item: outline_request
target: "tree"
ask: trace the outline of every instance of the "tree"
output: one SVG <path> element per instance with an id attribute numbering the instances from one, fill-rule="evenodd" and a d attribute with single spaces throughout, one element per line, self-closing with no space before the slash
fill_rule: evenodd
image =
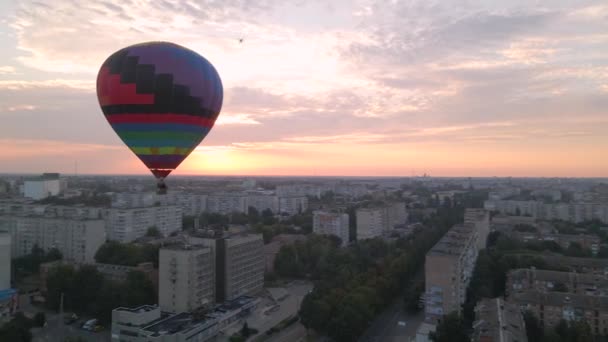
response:
<path id="1" fill-rule="evenodd" d="M 272 211 L 272 210 L 268 209 L 268 208 L 263 210 L 261 215 L 262 217 L 262 223 L 265 225 L 272 225 L 276 223 L 276 220 Z"/>
<path id="2" fill-rule="evenodd" d="M 160 238 L 161 236 L 161 234 L 159 230 L 156 226 L 152 226 L 148 228 L 146 234 L 147 237 L 151 237 Z"/>
<path id="3" fill-rule="evenodd" d="M 431 339 L 435 342 L 469 342 L 470 338 L 466 332 L 468 330 L 464 323 L 464 320 L 455 312 L 453 312 L 443 317 L 443 318 L 436 327 L 436 331 L 430 334 Z"/>
<path id="4" fill-rule="evenodd" d="M 31 320 L 26 317 L 21 313 L 17 313 L 13 319 L 7 323 L 0 327 L 0 341 L 23 342 L 28 342 L 32 341 L 32 335 L 30 331 L 32 324 Z"/>
<path id="5" fill-rule="evenodd" d="M 44 313 L 45 312 L 39 312 L 37 313 L 36 313 L 33 319 L 33 324 L 38 327 L 42 327 L 45 325 L 46 321 L 46 317 Z"/>
<path id="6" fill-rule="evenodd" d="M 246 338 L 249 337 L 250 333 L 250 328 L 249 330 L 248 324 L 249 323 L 245 322 L 240 332 L 242 336 Z"/>
<path id="7" fill-rule="evenodd" d="M 124 292 L 127 299 L 127 305 L 133 307 L 148 304 L 154 304 L 156 301 L 157 295 L 152 282 L 147 278 L 145 274 L 139 271 L 133 271 L 128 274 L 124 287 Z"/>
<path id="8" fill-rule="evenodd" d="M 531 311 L 525 311 L 523 315 L 524 323 L 525 321 L 526 333 L 529 341 L 542 341 L 544 334 L 543 328 L 540 324 L 539 320 L 534 315 Z"/>

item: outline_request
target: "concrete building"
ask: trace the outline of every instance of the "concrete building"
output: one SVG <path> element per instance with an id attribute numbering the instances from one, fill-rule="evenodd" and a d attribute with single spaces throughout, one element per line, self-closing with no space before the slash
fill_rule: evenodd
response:
<path id="1" fill-rule="evenodd" d="M 212 249 L 208 247 L 199 245 L 187 245 L 181 244 L 161 248 L 159 252 L 159 304 L 162 311 L 175 312 L 190 312 L 201 307 L 211 305 L 215 302 L 215 257 Z"/>
<path id="2" fill-rule="evenodd" d="M 120 307 L 112 311 L 112 321 L 111 334 L 113 342 L 194 342 L 217 341 L 216 336 L 221 332 L 237 324 L 242 324 L 242 319 L 250 314 L 256 309 L 260 302 L 258 299 L 245 296 L 229 301 L 210 310 L 191 313 L 170 313 L 164 312 L 156 305 L 146 305 L 134 308 Z"/>
<path id="3" fill-rule="evenodd" d="M 521 216 L 528 216 L 543 220 L 562 220 L 577 223 L 593 220 L 598 220 L 608 224 L 608 204 L 604 203 L 544 203 L 540 201 L 493 200 L 486 200 L 483 207 L 488 210 L 497 211 L 504 214 Z"/>
<path id="4" fill-rule="evenodd" d="M 107 210 L 105 215 L 106 221 L 106 228 L 108 239 L 123 242 L 130 242 L 144 236 L 150 227 L 156 227 L 163 236 L 168 236 L 173 232 L 180 231 L 182 227 L 182 209 L 174 205 L 158 206 L 135 208 L 112 208 Z"/>
<path id="5" fill-rule="evenodd" d="M 557 291 L 585 295 L 608 296 L 608 275 L 599 275 L 571 272 L 564 272 L 547 270 L 527 269 L 515 269 L 510 271 L 507 276 L 506 291 L 506 295 L 532 290 L 543 292 Z"/>
<path id="6" fill-rule="evenodd" d="M 235 213 L 247 213 L 247 197 L 240 193 L 220 193 L 216 194 L 212 194 L 207 197 L 207 212 L 214 213 L 226 214 Z"/>
<path id="7" fill-rule="evenodd" d="M 265 210 L 269 209 L 275 214 L 279 213 L 279 201 L 278 197 L 272 194 L 254 193 L 247 193 L 247 209 L 250 207 L 254 208 L 260 213 Z"/>
<path id="8" fill-rule="evenodd" d="M 384 232 L 388 231 L 388 220 L 386 208 L 362 208 L 356 210 L 356 240 L 363 240 L 381 236 Z"/>
<path id="9" fill-rule="evenodd" d="M 11 238 L 10 234 L 6 231 L 0 231 L 0 291 L 11 288 Z"/>
<path id="10" fill-rule="evenodd" d="M 154 206 L 157 201 L 157 195 L 152 192 L 123 192 L 119 193 L 113 193 L 111 201 L 111 206 L 114 208 L 137 208 Z"/>
<path id="11" fill-rule="evenodd" d="M 526 342 L 528 341 L 523 317 L 519 307 L 516 305 L 505 301 L 501 298 L 484 298 L 475 306 L 475 320 L 473 324 L 474 330 L 472 334 L 472 342 Z"/>
<path id="12" fill-rule="evenodd" d="M 478 249 L 480 250 L 485 248 L 487 243 L 487 238 L 490 232 L 490 215 L 488 211 L 483 209 L 479 209 L 467 208 L 464 215 L 464 220 L 465 224 L 471 224 L 475 226 L 475 230 L 477 234 Z"/>
<path id="13" fill-rule="evenodd" d="M 317 234 L 326 235 L 333 235 L 339 237 L 341 240 L 341 245 L 344 246 L 348 245 L 349 241 L 349 216 L 345 213 L 333 213 L 322 211 L 313 211 L 313 232 Z"/>
<path id="14" fill-rule="evenodd" d="M 280 185 L 276 187 L 276 193 L 278 197 L 305 197 L 309 196 L 319 198 L 321 197 L 321 187 L 311 184 L 291 184 L 289 185 Z"/>
<path id="15" fill-rule="evenodd" d="M 217 319 L 203 315 L 196 315 L 189 313 L 181 313 L 173 314 L 162 312 L 158 306 L 146 305 L 134 308 L 130 308 L 120 307 L 112 311 L 112 342 L 200 342 L 209 341 L 215 338 L 219 330 L 219 324 Z"/>
<path id="16" fill-rule="evenodd" d="M 398 226 L 406 224 L 408 220 L 408 215 L 405 202 L 393 202 L 388 204 L 386 209 L 387 211 L 387 219 L 388 229 L 391 230 Z"/>
<path id="17" fill-rule="evenodd" d="M 559 292 L 545 292 L 531 290 L 515 293 L 509 296 L 508 301 L 517 304 L 521 310 L 530 310 L 539 320 L 542 327 L 549 328 L 553 328 L 563 319 L 570 322 L 579 321 L 587 322 L 590 325 L 592 334 L 608 334 L 608 297 L 589 295 L 583 295 Z"/>
<path id="18" fill-rule="evenodd" d="M 558 268 L 567 270 L 571 272 L 600 275 L 608 274 L 608 259 L 596 258 L 568 257 L 560 254 L 546 253 L 540 254 L 536 253 L 532 254 L 519 253 L 512 255 L 521 259 L 528 258 L 534 258 L 543 260 L 548 266 L 554 269 Z"/>
<path id="19" fill-rule="evenodd" d="M 425 268 L 425 321 L 429 323 L 435 323 L 443 316 L 455 311 L 461 313 L 461 304 L 465 302 L 466 290 L 471 278 L 479 250 L 478 235 L 474 225 L 467 224 L 463 225 L 457 225 L 450 229 L 426 255 Z"/>
<path id="20" fill-rule="evenodd" d="M 59 174 L 43 174 L 42 176 L 34 179 L 25 180 L 23 186 L 23 193 L 24 197 L 33 199 L 38 200 L 46 198 L 52 196 L 56 196 L 60 194 L 62 189 L 62 182 L 59 178 Z"/>
<path id="21" fill-rule="evenodd" d="M 507 235 L 513 238 L 525 242 L 539 242 L 550 241 L 554 242 L 564 249 L 569 248 L 572 243 L 579 244 L 582 248 L 590 250 L 593 256 L 599 252 L 601 240 L 597 235 L 579 234 L 578 235 L 572 234 L 549 234 L 542 232 L 511 232 Z"/>
<path id="22" fill-rule="evenodd" d="M 284 215 L 292 216 L 303 212 L 308 209 L 308 198 L 304 196 L 290 196 L 286 197 L 278 197 L 279 205 L 279 214 Z"/>
<path id="23" fill-rule="evenodd" d="M 263 289 L 265 263 L 263 245 L 264 247 L 263 239 L 261 234 L 241 234 L 218 239 L 214 241 L 216 253 L 216 299 L 219 303 L 228 300 L 232 300 L 240 296 L 256 294 Z"/>
<path id="24" fill-rule="evenodd" d="M 56 247 L 62 254 L 64 259 L 80 263 L 89 263 L 94 262 L 94 256 L 98 249 L 106 240 L 104 221 L 99 219 L 78 219 L 38 216 L 0 216 L 0 230 L 9 231 L 12 241 L 12 259 L 32 253 L 32 248 L 36 245 L 46 251 Z"/>

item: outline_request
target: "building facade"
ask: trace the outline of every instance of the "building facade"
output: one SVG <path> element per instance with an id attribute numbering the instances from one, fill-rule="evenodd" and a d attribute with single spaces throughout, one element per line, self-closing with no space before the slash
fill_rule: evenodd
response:
<path id="1" fill-rule="evenodd" d="M 207 197 L 207 212 L 214 213 L 225 214 L 223 215 L 234 213 L 247 213 L 248 209 L 247 204 L 247 197 L 240 193 L 219 193 L 217 194 L 212 194 Z"/>
<path id="2" fill-rule="evenodd" d="M 10 234 L 6 231 L 0 231 L 0 291 L 11 288 L 11 238 Z"/>
<path id="3" fill-rule="evenodd" d="M 11 250 L 13 259 L 30 253 L 35 245 L 46 251 L 55 248 L 61 252 L 65 260 L 81 263 L 89 263 L 94 262 L 94 256 L 98 249 L 106 240 L 104 221 L 99 219 L 77 219 L 37 216 L 0 216 L 0 230 L 9 231 L 13 243 Z"/>
<path id="4" fill-rule="evenodd" d="M 388 230 L 388 218 L 386 214 L 386 208 L 361 208 L 356 211 L 356 239 L 359 240 L 369 239 L 381 236 L 384 232 Z"/>
<path id="5" fill-rule="evenodd" d="M 346 246 L 349 242 L 349 216 L 345 213 L 334 213 L 322 211 L 313 211 L 313 232 L 317 234 L 326 235 L 333 235 L 339 237 L 341 240 L 341 245 Z"/>
<path id="6" fill-rule="evenodd" d="M 215 257 L 212 249 L 208 247 L 199 245 L 182 245 L 165 246 L 159 250 L 159 304 L 162 311 L 175 312 L 190 312 L 203 306 L 212 305 L 215 301 Z"/>
<path id="7" fill-rule="evenodd" d="M 289 196 L 285 197 L 278 197 L 279 205 L 279 213 L 282 215 L 292 216 L 306 211 L 308 208 L 308 198 L 305 196 Z"/>
<path id="8" fill-rule="evenodd" d="M 182 226 L 182 210 L 179 206 L 171 205 L 165 206 L 158 206 L 135 208 L 112 208 L 107 210 L 105 216 L 107 236 L 109 240 L 115 240 L 121 242 L 131 242 L 146 235 L 149 228 L 156 227 L 163 236 L 168 236 L 172 233 L 181 230 Z"/>
<path id="9" fill-rule="evenodd" d="M 263 239 L 261 234 L 241 234 L 215 240 L 216 254 L 216 298 L 219 303 L 228 300 L 232 300 L 241 296 L 255 294 L 263 290 L 265 261 L 264 256 Z"/>
<path id="10" fill-rule="evenodd" d="M 501 298 L 484 298 L 478 302 L 475 308 L 475 320 L 473 324 L 474 330 L 472 334 L 472 342 L 526 342 L 528 341 L 523 317 L 519 307 L 512 303 L 506 302 Z"/>

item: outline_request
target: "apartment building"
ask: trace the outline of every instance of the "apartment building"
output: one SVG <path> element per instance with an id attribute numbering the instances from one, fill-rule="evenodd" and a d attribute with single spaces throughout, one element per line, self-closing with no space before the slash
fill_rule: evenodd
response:
<path id="1" fill-rule="evenodd" d="M 593 220 L 599 220 L 608 224 L 608 204 L 604 203 L 545 203 L 538 201 L 495 200 L 487 200 L 484 204 L 484 208 L 488 210 L 497 211 L 504 214 L 528 216 L 544 220 L 552 220 L 556 219 L 578 223 Z"/>
<path id="2" fill-rule="evenodd" d="M 308 184 L 291 184 L 289 185 L 280 185 L 276 187 L 276 192 L 277 196 L 282 197 L 305 197 L 309 196 L 319 198 L 321 197 L 321 187 L 316 185 Z"/>
<path id="3" fill-rule="evenodd" d="M 388 219 L 386 209 L 387 208 L 382 207 L 378 208 L 365 208 L 357 209 L 356 214 L 356 239 L 359 240 L 369 239 L 381 236 L 384 232 L 388 231 Z"/>
<path id="4" fill-rule="evenodd" d="M 226 214 L 235 213 L 247 213 L 248 209 L 247 204 L 247 197 L 240 193 L 218 193 L 214 194 L 210 194 L 207 198 L 207 212 L 214 213 Z"/>
<path id="5" fill-rule="evenodd" d="M 122 242 L 130 242 L 142 237 L 145 235 L 150 227 L 156 227 L 163 236 L 168 236 L 172 233 L 181 230 L 182 226 L 182 210 L 179 206 L 171 205 L 165 206 L 158 206 L 134 208 L 113 208 L 107 209 L 105 214 L 107 235 L 109 240 L 114 240 Z"/>
<path id="6" fill-rule="evenodd" d="M 244 295 L 251 295 L 261 291 L 263 287 L 265 263 L 265 259 L 263 238 L 261 234 L 236 234 L 232 235 L 214 238 L 200 237 L 191 237 L 192 243 L 201 244 L 210 248 L 214 251 L 215 263 L 215 276 L 216 282 L 215 286 L 216 302 L 223 302 L 227 300 L 231 300 Z"/>
<path id="7" fill-rule="evenodd" d="M 515 304 L 506 302 L 501 298 L 484 298 L 478 302 L 475 308 L 475 320 L 473 324 L 472 342 L 526 342 L 528 341 L 523 317 L 519 307 Z"/>
<path id="8" fill-rule="evenodd" d="M 532 290 L 543 292 L 557 291 L 583 295 L 608 296 L 608 275 L 589 274 L 572 272 L 564 272 L 547 270 L 527 269 L 515 269 L 510 271 L 507 276 L 506 289 L 506 294 L 509 295 L 516 293 Z"/>
<path id="9" fill-rule="evenodd" d="M 246 198 L 247 202 L 247 209 L 250 207 L 254 208 L 260 213 L 265 210 L 271 210 L 274 214 L 279 213 L 279 201 L 278 197 L 273 194 L 253 193 L 248 193 Z"/>
<path id="10" fill-rule="evenodd" d="M 596 258 L 566 257 L 560 254 L 547 253 L 539 254 L 537 253 L 533 254 L 519 253 L 517 254 L 511 254 L 515 257 L 522 258 L 530 258 L 541 259 L 550 267 L 555 269 L 557 268 L 566 270 L 572 272 L 600 275 L 608 274 L 608 259 Z"/>
<path id="11" fill-rule="evenodd" d="M 279 205 L 279 212 L 281 215 L 285 215 L 292 216 L 304 212 L 308 209 L 308 198 L 305 196 L 288 196 L 286 197 L 278 197 Z"/>
<path id="12" fill-rule="evenodd" d="M 524 242 L 536 242 L 551 241 L 556 243 L 562 248 L 566 249 L 573 243 L 580 245 L 582 248 L 590 250 L 593 255 L 595 255 L 599 252 L 601 240 L 598 236 L 586 234 L 549 234 L 542 232 L 510 232 L 509 236 Z"/>
<path id="13" fill-rule="evenodd" d="M 79 219 L 39 216 L 24 216 L 2 215 L 0 219 L 0 231 L 8 231 L 11 236 L 12 244 L 11 253 L 13 259 L 31 253 L 32 248 L 36 245 L 46 251 L 55 248 L 61 252 L 65 260 L 83 263 L 94 262 L 94 256 L 98 249 L 106 240 L 106 234 L 104 221 L 100 219 Z"/>
<path id="14" fill-rule="evenodd" d="M 464 215 L 464 220 L 465 224 L 471 224 L 475 226 L 475 230 L 478 234 L 477 241 L 479 250 L 485 248 L 487 243 L 487 238 L 490 232 L 490 215 L 488 211 L 484 209 L 466 208 Z"/>
<path id="15" fill-rule="evenodd" d="M 323 211 L 313 211 L 313 232 L 317 234 L 326 235 L 333 235 L 339 237 L 341 240 L 341 245 L 346 246 L 349 242 L 349 216 L 345 213 L 334 213 Z"/>
<path id="16" fill-rule="evenodd" d="M 601 334 L 605 335 L 608 334 L 608 297 L 591 295 L 586 295 L 558 292 L 553 291 L 545 292 L 533 290 L 529 290 L 515 293 L 509 296 L 508 301 L 517 304 L 521 310 L 529 310 L 540 320 L 540 324 L 546 328 L 550 328 L 554 327 L 563 319 L 567 321 L 582 321 L 586 322 L 590 325 L 592 333 L 597 335 Z"/>
<path id="17" fill-rule="evenodd" d="M 466 290 L 472 275 L 478 253 L 478 234 L 474 225 L 470 224 L 453 226 L 426 255 L 425 266 L 425 322 L 436 323 L 441 317 L 454 311 L 461 312 L 461 304 L 465 302 Z"/>
<path id="18" fill-rule="evenodd" d="M 161 310 L 169 312 L 190 312 L 203 306 L 212 305 L 215 301 L 215 257 L 213 249 L 206 246 L 196 245 L 177 244 L 161 248 L 159 252 L 159 303 Z"/>
<path id="19" fill-rule="evenodd" d="M 0 231 L 0 291 L 5 290 L 11 288 L 11 236 L 8 231 Z"/>

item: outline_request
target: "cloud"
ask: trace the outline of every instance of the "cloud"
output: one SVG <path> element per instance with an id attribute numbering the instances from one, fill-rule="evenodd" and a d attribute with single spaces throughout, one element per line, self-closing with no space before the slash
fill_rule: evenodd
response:
<path id="1" fill-rule="evenodd" d="M 16 73 L 16 69 L 14 67 L 10 66 L 0 66 L 0 75 L 11 75 Z"/>

